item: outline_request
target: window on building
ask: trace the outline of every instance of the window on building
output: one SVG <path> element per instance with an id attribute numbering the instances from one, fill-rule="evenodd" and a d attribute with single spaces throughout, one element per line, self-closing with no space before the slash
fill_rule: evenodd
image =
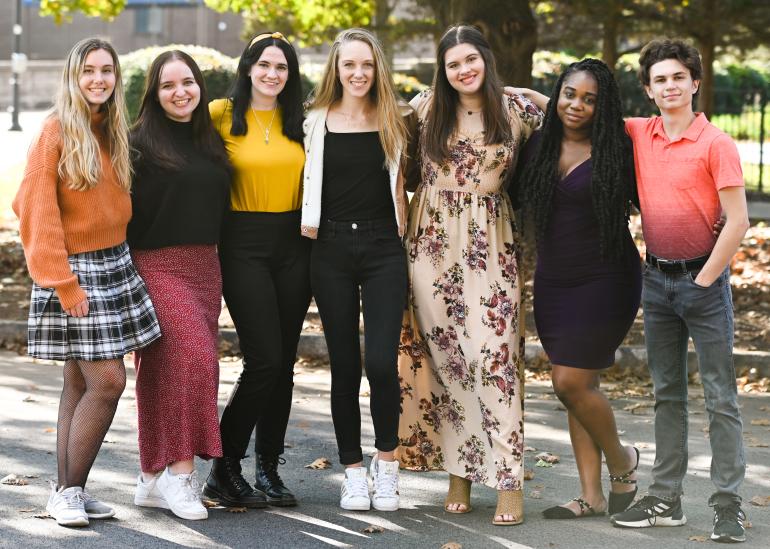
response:
<path id="1" fill-rule="evenodd" d="M 135 9 L 135 33 L 140 34 L 160 34 L 163 29 L 163 12 L 161 8 L 157 6 L 140 6 Z"/>

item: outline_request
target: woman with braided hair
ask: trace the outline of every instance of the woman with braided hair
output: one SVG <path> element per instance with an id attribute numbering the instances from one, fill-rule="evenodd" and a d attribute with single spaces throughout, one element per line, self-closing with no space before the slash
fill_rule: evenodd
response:
<path id="1" fill-rule="evenodd" d="M 624 129 L 618 87 L 609 68 L 602 61 L 586 59 L 570 65 L 555 83 L 553 94 L 557 99 L 548 103 L 543 127 L 526 146 L 523 166 L 510 193 L 518 193 L 536 228 L 538 258 L 534 286 L 534 306 L 536 326 L 545 351 L 553 365 L 552 378 L 555 393 L 567 409 L 570 435 L 581 482 L 582 494 L 570 502 L 544 510 L 545 518 L 570 519 L 623 511 L 634 498 L 639 453 L 634 447 L 620 444 L 612 408 L 599 388 L 600 370 L 613 365 L 615 352 L 632 324 L 639 306 L 641 289 L 640 259 L 627 226 L 634 185 L 632 145 Z M 606 458 L 612 486 L 607 503 L 602 490 L 601 474 L 602 452 Z M 524 93 L 545 109 L 548 98 L 525 89 Z"/>

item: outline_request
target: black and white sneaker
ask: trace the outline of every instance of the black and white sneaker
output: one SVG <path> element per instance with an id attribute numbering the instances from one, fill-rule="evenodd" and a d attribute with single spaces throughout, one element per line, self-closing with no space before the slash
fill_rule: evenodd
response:
<path id="1" fill-rule="evenodd" d="M 744 542 L 746 540 L 744 522 L 746 519 L 745 515 L 737 501 L 723 505 L 713 504 L 715 510 L 713 531 L 711 535 L 711 539 L 717 542 L 730 543 Z"/>
<path id="2" fill-rule="evenodd" d="M 615 527 L 628 528 L 643 528 L 657 526 L 680 526 L 686 524 L 686 519 L 682 510 L 680 497 L 673 501 L 667 501 L 654 496 L 645 496 L 626 511 L 612 515 L 611 522 Z"/>

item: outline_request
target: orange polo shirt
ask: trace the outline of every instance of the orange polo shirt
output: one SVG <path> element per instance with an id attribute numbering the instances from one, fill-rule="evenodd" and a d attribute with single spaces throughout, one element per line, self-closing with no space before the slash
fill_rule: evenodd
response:
<path id="1" fill-rule="evenodd" d="M 655 256 L 666 259 L 691 259 L 709 254 L 716 241 L 712 226 L 722 213 L 718 192 L 725 187 L 744 187 L 741 165 L 737 148 L 732 139 L 709 122 L 703 113 L 698 113 L 691 125 L 678 139 L 671 141 L 666 134 L 661 116 L 626 119 L 626 130 L 633 142 L 636 177 L 642 217 L 643 233 L 647 249 Z"/>

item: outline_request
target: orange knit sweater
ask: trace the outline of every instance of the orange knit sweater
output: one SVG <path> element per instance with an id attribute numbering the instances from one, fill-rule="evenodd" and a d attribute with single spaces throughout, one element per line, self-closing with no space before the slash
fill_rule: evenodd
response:
<path id="1" fill-rule="evenodd" d="M 20 234 L 30 275 L 40 287 L 55 289 L 63 308 L 68 309 L 87 298 L 67 260 L 69 255 L 113 247 L 125 241 L 127 224 L 131 216 L 130 194 L 118 185 L 107 147 L 100 146 L 102 177 L 96 187 L 83 191 L 72 190 L 59 178 L 57 170 L 62 146 L 60 122 L 55 116 L 50 116 L 44 123 L 40 133 L 30 148 L 22 182 L 13 203 L 13 209 L 20 221 Z M 102 115 L 93 115 L 92 130 L 101 137 Z"/>

